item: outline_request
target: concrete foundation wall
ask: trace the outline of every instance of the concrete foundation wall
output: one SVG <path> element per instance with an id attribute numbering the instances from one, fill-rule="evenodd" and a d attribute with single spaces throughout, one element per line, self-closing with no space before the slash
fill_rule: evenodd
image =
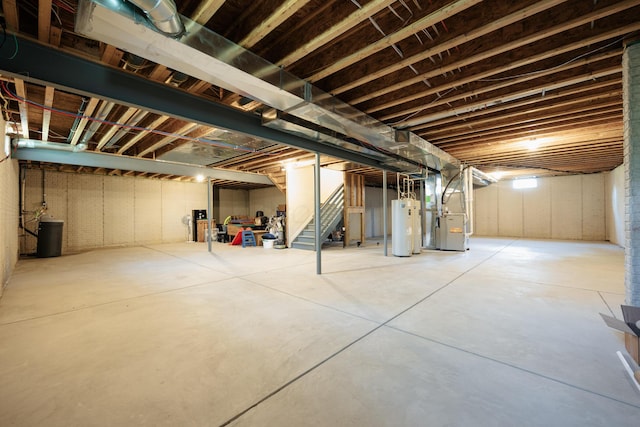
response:
<path id="1" fill-rule="evenodd" d="M 220 189 L 219 194 L 219 204 L 220 218 L 214 218 L 217 223 L 221 223 L 229 216 L 253 216 L 255 212 L 251 213 L 249 203 L 249 190 Z M 206 195 L 202 207 L 206 208 L 207 204 Z"/>
<path id="2" fill-rule="evenodd" d="M 474 196 L 475 208 L 475 234 L 481 236 L 494 236 L 536 238 L 582 240 L 606 240 L 605 187 L 605 174 L 594 174 L 544 178 L 538 178 L 538 188 L 526 189 L 514 189 L 512 181 L 501 181 L 496 184 L 475 190 Z"/>
<path id="3" fill-rule="evenodd" d="M 367 238 L 383 236 L 383 189 L 381 188 L 365 187 L 365 235 Z M 397 191 L 393 190 L 387 190 L 387 229 L 389 236 L 391 233 L 391 200 L 397 198 Z"/>
<path id="4" fill-rule="evenodd" d="M 625 200 L 624 193 L 625 189 L 624 174 L 624 166 L 622 165 L 605 175 L 605 189 L 606 204 L 605 208 L 606 216 L 606 239 L 615 244 L 624 247 L 625 243 L 625 225 L 624 221 L 625 215 Z"/>
<path id="5" fill-rule="evenodd" d="M 45 199 L 48 208 L 47 213 L 55 218 L 64 220 L 62 248 L 64 253 L 100 247 L 134 245 L 188 240 L 187 229 L 181 219 L 195 208 L 207 207 L 206 184 L 169 181 L 127 177 L 74 174 L 50 171 L 26 170 L 25 209 L 31 212 L 25 217 L 32 220 Z M 35 253 L 37 245 L 36 237 L 28 236 L 21 240 L 21 253 Z M 30 220 L 26 227 L 36 232 L 37 222 Z"/>
<path id="6" fill-rule="evenodd" d="M 4 287 L 7 283 L 17 261 L 19 251 L 18 246 L 19 190 L 19 171 L 18 162 L 4 157 L 7 157 L 11 149 L 0 151 L 0 159 L 4 159 L 0 164 L 0 298 L 2 295 Z M 1 126 L 4 127 L 4 121 Z"/>
<path id="7" fill-rule="evenodd" d="M 286 204 L 286 196 L 279 190 L 275 187 L 266 187 L 268 188 L 260 189 L 250 190 L 249 195 L 249 211 L 251 216 L 254 216 L 257 211 L 263 211 L 265 216 L 270 217 L 276 215 L 277 206 L 280 205 Z"/>

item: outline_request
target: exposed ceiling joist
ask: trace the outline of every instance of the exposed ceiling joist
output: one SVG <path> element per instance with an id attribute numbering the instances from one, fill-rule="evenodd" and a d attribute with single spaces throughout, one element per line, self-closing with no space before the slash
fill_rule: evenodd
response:
<path id="1" fill-rule="evenodd" d="M 26 102 L 20 101 L 19 106 L 21 125 L 21 133 L 24 138 L 29 138 L 29 127 L 28 108 Z M 28 99 L 27 96 L 24 80 L 17 78 L 13 81 L 15 82 L 16 90 L 18 96 L 23 99 Z"/>
<path id="2" fill-rule="evenodd" d="M 79 139 L 85 128 L 89 120 L 88 117 L 92 116 L 100 100 L 96 98 L 91 98 L 87 104 L 83 118 L 81 118 L 75 131 L 70 142 L 70 144 L 74 146 L 78 143 Z"/>
<path id="3" fill-rule="evenodd" d="M 148 127 L 149 130 L 142 130 L 136 135 L 130 139 L 118 150 L 118 154 L 122 154 L 124 153 L 137 143 L 143 138 L 151 133 L 151 129 L 155 129 L 157 128 L 171 118 L 165 115 L 161 115 L 152 122 Z"/>
<path id="4" fill-rule="evenodd" d="M 495 107 L 491 109 L 480 109 L 464 115 L 460 117 L 451 116 L 446 118 L 416 126 L 412 130 L 425 130 L 431 128 L 440 128 L 443 124 L 459 122 L 459 126 L 471 126 L 469 121 L 473 119 L 476 124 L 475 118 L 498 112 L 507 111 L 512 111 L 507 114 L 502 114 L 502 118 L 511 118 L 524 115 L 530 115 L 544 111 L 566 107 L 574 106 L 586 102 L 590 102 L 594 103 L 604 99 L 608 99 L 612 97 L 620 97 L 622 93 L 621 87 L 615 87 L 620 85 L 620 79 L 600 82 L 589 87 L 589 91 L 596 91 L 595 93 L 586 94 L 582 97 L 567 99 L 565 98 L 585 92 L 585 88 L 578 88 L 566 90 L 559 93 L 546 93 L 544 99 L 540 97 L 531 98 Z M 537 106 L 541 101 L 545 101 L 545 105 Z M 495 119 L 487 118 L 488 122 Z M 605 91 L 598 91 L 600 89 L 608 89 Z M 461 119 L 467 123 L 460 123 Z M 615 88 L 608 88 L 613 85 Z M 520 107 L 526 107 L 521 110 Z"/>
<path id="5" fill-rule="evenodd" d="M 468 31 L 463 28 L 458 31 L 460 34 L 426 49 L 422 52 L 407 58 L 402 59 L 391 65 L 375 72 L 366 75 L 349 83 L 333 89 L 331 93 L 338 94 L 342 93 L 409 66 L 417 63 L 435 55 L 441 54 L 460 45 L 485 35 L 555 6 L 567 0 L 545 0 L 537 2 L 511 14 L 492 21 L 481 27 Z"/>
<path id="6" fill-rule="evenodd" d="M 51 20 L 52 0 L 39 0 L 38 15 L 38 39 L 43 42 L 48 43 L 49 41 L 51 25 Z"/>
<path id="7" fill-rule="evenodd" d="M 154 144 L 138 153 L 137 157 L 143 157 L 148 154 L 177 140 L 180 138 L 179 135 L 185 135 L 199 127 L 197 124 L 188 122 L 174 132 L 170 135 L 164 137 Z"/>
<path id="8" fill-rule="evenodd" d="M 42 116 L 42 139 L 46 141 L 49 139 L 50 122 L 51 118 L 51 113 L 50 109 L 44 109 Z M 45 94 L 44 105 L 49 108 L 53 107 L 54 94 L 55 90 L 53 87 L 47 86 L 45 90 Z"/>
<path id="9" fill-rule="evenodd" d="M 201 25 L 205 25 L 225 2 L 225 0 L 207 0 L 201 2 L 198 6 L 195 12 L 192 14 L 191 19 Z"/>
<path id="10" fill-rule="evenodd" d="M 428 106 L 432 108 L 457 101 L 471 99 L 480 95 L 485 94 L 503 89 L 508 89 L 513 86 L 558 73 L 580 67 L 603 60 L 617 58 L 622 54 L 622 50 L 615 50 L 601 55 L 590 57 L 561 66 L 529 73 L 522 76 L 500 81 L 496 83 L 468 90 L 463 92 L 459 91 L 451 96 L 441 96 L 432 101 L 428 102 Z M 413 107 L 391 113 L 387 115 L 380 117 L 380 120 L 386 121 L 395 118 L 411 114 L 420 111 L 424 108 L 423 103 L 421 106 Z M 536 86 L 542 90 L 546 89 L 546 84 L 539 82 Z M 417 99 L 412 97 L 411 101 Z M 536 85 L 534 81 L 531 85 Z M 516 88 L 511 89 L 516 91 Z M 417 93 L 416 97 L 420 96 Z"/>
<path id="11" fill-rule="evenodd" d="M 437 67 L 416 77 L 404 80 L 395 85 L 391 85 L 363 96 L 350 100 L 351 103 L 356 104 L 399 90 L 431 78 L 501 54 L 521 48 L 565 31 L 588 23 L 599 17 L 607 16 L 620 11 L 619 3 L 611 6 L 554 26 L 508 43 L 502 44 L 477 54 L 466 57 L 441 67 Z M 630 24 L 608 31 L 604 31 L 600 34 L 581 40 L 581 45 L 586 46 L 601 41 L 631 33 L 640 29 L 640 22 Z M 552 54 L 556 55 L 568 50 L 560 48 L 560 50 L 549 50 Z M 545 57 L 549 57 L 549 51 L 544 53 Z M 532 63 L 530 57 L 526 63 Z M 510 69 L 514 69 L 514 64 L 511 64 Z M 491 75 L 496 74 L 495 70 Z"/>
<path id="12" fill-rule="evenodd" d="M 18 31 L 19 29 L 18 10 L 16 0 L 2 0 L 3 11 L 7 26 L 8 30 Z"/>
<path id="13" fill-rule="evenodd" d="M 352 64 L 370 56 L 420 31 L 446 19 L 451 16 L 477 4 L 483 0 L 456 0 L 421 19 L 414 23 L 410 24 L 396 32 L 387 36 L 375 43 L 347 56 L 309 77 L 308 80 L 314 82 L 322 79 Z"/>
<path id="14" fill-rule="evenodd" d="M 621 73 L 622 69 L 621 65 L 615 65 L 604 69 L 574 77 L 568 78 L 558 81 L 543 88 L 536 87 L 531 89 L 527 89 L 516 92 L 512 92 L 508 95 L 500 98 L 484 99 L 480 101 L 466 104 L 462 107 L 447 110 L 403 121 L 402 125 L 408 127 L 419 125 L 447 117 L 455 116 L 481 109 L 485 109 L 495 105 L 501 105 L 504 103 L 514 101 L 538 94 L 544 96 L 546 91 L 550 92 L 558 89 L 578 84 L 586 81 L 593 80 L 615 74 Z"/>
<path id="15" fill-rule="evenodd" d="M 295 50 L 276 63 L 279 65 L 287 67 L 319 48 L 343 34 L 355 26 L 366 20 L 390 5 L 397 0 L 373 0 L 354 12 L 346 18 Z"/>
<path id="16" fill-rule="evenodd" d="M 119 126 L 111 126 L 101 137 L 98 142 L 96 149 L 96 151 L 100 151 L 109 141 L 116 133 L 120 129 Z M 115 123 L 126 124 L 129 120 L 135 113 L 139 111 L 138 109 L 133 107 L 129 107 L 126 111 L 121 114 L 115 121 Z"/>
<path id="17" fill-rule="evenodd" d="M 621 64 L 624 43 L 640 31 L 638 0 L 553 0 L 467 3 L 453 0 L 433 2 L 378 0 L 264 0 L 184 0 L 177 8 L 214 32 L 244 44 L 267 61 L 285 68 L 296 77 L 316 75 L 320 92 L 302 96 L 334 111 L 325 93 L 338 94 L 343 101 L 392 126 L 412 120 L 410 130 L 468 164 L 511 168 L 516 166 L 531 173 L 559 174 L 608 170 L 621 163 L 622 107 L 620 72 L 589 80 L 585 78 Z M 1 1 L 9 36 L 0 53 L 0 69 L 16 66 L 13 73 L 3 73 L 2 81 L 13 83 L 13 77 L 23 81 L 21 92 L 30 102 L 22 106 L 12 84 L 6 85 L 4 111 L 19 131 L 41 132 L 53 140 L 70 135 L 73 146 L 87 141 L 87 150 L 115 151 L 121 156 L 135 156 L 220 165 L 230 169 L 270 172 L 279 183 L 283 162 L 310 155 L 309 151 L 320 149 L 353 155 L 325 144 L 271 133 L 260 126 L 257 113 L 264 108 L 257 95 L 244 84 L 223 90 L 204 76 L 187 71 L 175 93 L 119 86 L 121 82 L 117 77 L 115 92 L 108 92 L 113 76 L 100 70 L 89 72 L 94 87 L 89 87 L 84 75 L 60 85 L 33 78 L 39 71 L 15 64 L 22 60 L 23 36 L 57 48 L 56 52 L 79 56 L 137 75 L 141 82 L 155 81 L 163 88 L 178 84 L 172 79 L 181 63 L 157 64 L 150 56 L 137 68 L 130 67 L 128 54 L 120 48 L 91 40 L 74 30 L 77 6 L 87 6 L 81 2 L 53 0 Z M 368 182 L 380 182 L 380 158 L 367 147 L 360 151 L 369 155 L 366 166 L 325 157 L 322 164 L 366 174 Z M 81 165 L 61 167 L 67 172 L 112 173 L 111 169 Z M 52 75 L 57 72 L 75 75 L 75 70 L 58 66 L 58 58 L 42 58 Z M 251 114 L 237 115 L 211 108 L 209 103 L 224 104 Z M 129 175 L 181 179 L 179 175 L 132 171 Z M 521 141 L 546 140 L 537 151 L 527 150 Z M 459 11 L 433 19 L 443 6 L 461 7 Z M 159 36 L 154 39 L 160 50 L 174 44 Z M 199 126 L 184 135 L 175 133 L 189 123 Z M 337 109 L 343 115 L 357 114 L 346 105 Z M 93 95 L 93 109 L 81 99 Z M 49 168 L 61 168 L 53 163 L 33 162 Z M 459 115 L 437 118 L 450 109 Z M 108 18 L 104 23 L 106 32 L 114 27 Z M 233 186 L 231 180 L 220 180 L 219 185 Z M 272 84 L 279 88 L 276 67 Z M 197 139 L 215 126 L 219 130 Z M 79 111 L 94 118 L 73 116 Z M 175 99 L 179 108 L 166 106 Z M 136 94 L 137 99 L 122 94 L 128 92 Z M 280 145 L 291 141 L 296 148 Z M 252 188 L 247 183 L 236 188 Z"/>
<path id="18" fill-rule="evenodd" d="M 285 0 L 271 15 L 256 27 L 246 36 L 241 40 L 238 44 L 246 48 L 250 48 L 269 34 L 275 28 L 284 22 L 306 5 L 311 0 Z"/>

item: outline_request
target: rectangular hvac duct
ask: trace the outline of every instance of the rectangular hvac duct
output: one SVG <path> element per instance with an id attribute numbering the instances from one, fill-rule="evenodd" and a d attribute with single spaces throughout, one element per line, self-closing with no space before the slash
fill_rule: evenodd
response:
<path id="1" fill-rule="evenodd" d="M 83 166 L 125 170 L 152 173 L 195 177 L 199 175 L 216 179 L 266 185 L 274 185 L 272 181 L 265 175 L 199 166 L 174 162 L 130 157 L 94 152 L 80 152 L 60 151 L 43 148 L 18 148 L 12 155 L 13 159 L 47 162 Z"/>
<path id="2" fill-rule="evenodd" d="M 432 167 L 441 166 L 445 163 L 460 164 L 456 159 L 414 134 L 410 134 L 408 150 L 396 151 L 395 130 L 347 104 L 289 73 L 238 45 L 184 17 L 180 17 L 185 26 L 186 34 L 179 38 L 171 38 L 154 30 L 146 19 L 129 3 L 117 0 L 79 0 L 76 21 L 76 31 L 84 36 L 110 44 L 128 52 L 260 102 L 273 108 L 349 137 L 375 146 L 406 158 L 411 163 L 418 162 Z M 440 160 L 432 159 L 436 155 Z"/>

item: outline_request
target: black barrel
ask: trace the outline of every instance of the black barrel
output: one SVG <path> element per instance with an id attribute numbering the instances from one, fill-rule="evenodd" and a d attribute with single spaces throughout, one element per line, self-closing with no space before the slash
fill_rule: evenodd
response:
<path id="1" fill-rule="evenodd" d="M 38 230 L 37 249 L 37 257 L 56 257 L 61 255 L 62 249 L 62 235 L 64 222 L 63 220 L 49 219 L 44 219 L 39 222 Z"/>

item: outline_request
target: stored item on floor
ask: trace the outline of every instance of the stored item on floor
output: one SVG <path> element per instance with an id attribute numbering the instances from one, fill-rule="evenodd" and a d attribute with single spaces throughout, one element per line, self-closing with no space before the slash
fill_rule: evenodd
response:
<path id="1" fill-rule="evenodd" d="M 44 216 L 40 218 L 38 228 L 37 251 L 37 256 L 42 258 L 45 257 L 56 257 L 61 255 L 62 245 L 62 236 L 64 221 L 62 220 L 58 220 L 48 216 Z"/>
<path id="2" fill-rule="evenodd" d="M 618 358 L 619 358 L 625 370 L 628 374 L 629 375 L 631 380 L 639 391 L 640 391 L 640 384 L 637 379 L 640 379 L 640 370 L 636 370 L 634 374 L 633 370 L 626 359 L 622 352 L 618 351 L 617 352 Z"/>
<path id="3" fill-rule="evenodd" d="M 249 230 L 246 230 L 242 231 L 242 246 L 243 248 L 249 246 L 257 246 L 256 243 L 255 237 L 253 231 Z"/>
<path id="4" fill-rule="evenodd" d="M 195 237 L 197 242 L 205 242 L 207 241 L 209 221 L 208 219 L 202 219 L 196 221 L 196 230 Z M 216 221 L 215 219 L 211 219 L 213 229 L 217 228 Z"/>
<path id="5" fill-rule="evenodd" d="M 193 209 L 192 212 L 192 224 L 198 224 L 198 221 L 207 220 L 207 209 Z M 202 228 L 198 229 L 196 226 L 192 226 L 193 241 L 200 241 L 200 242 L 204 241 L 204 233 Z"/>
<path id="6" fill-rule="evenodd" d="M 262 242 L 264 249 L 273 249 L 275 243 L 277 239 L 273 234 L 267 233 L 262 236 Z"/>
<path id="7" fill-rule="evenodd" d="M 640 329 L 636 324 L 640 319 L 640 307 L 621 305 L 624 320 L 620 320 L 610 316 L 600 313 L 600 315 L 608 326 L 624 333 L 625 345 L 627 351 L 633 360 L 638 364 L 640 364 Z"/>

